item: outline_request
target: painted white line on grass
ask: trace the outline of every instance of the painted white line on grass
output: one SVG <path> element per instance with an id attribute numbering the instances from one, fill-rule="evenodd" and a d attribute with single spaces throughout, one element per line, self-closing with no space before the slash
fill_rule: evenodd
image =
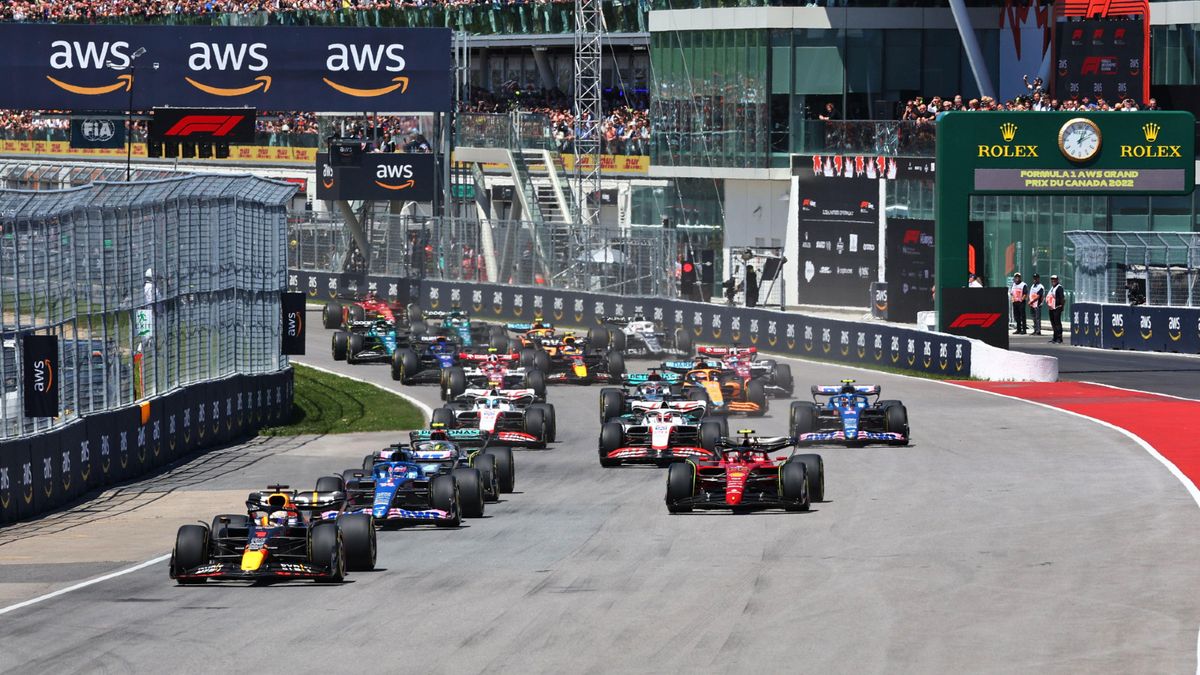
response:
<path id="1" fill-rule="evenodd" d="M 297 360 L 296 363 L 320 372 L 358 381 L 375 387 L 385 392 L 398 396 L 412 404 L 422 411 L 426 421 L 430 420 L 432 416 L 432 408 L 428 405 L 409 395 L 401 391 L 393 389 L 377 383 L 355 377 L 301 361 Z"/>
<path id="2" fill-rule="evenodd" d="M 52 599 L 111 579 L 125 575 L 168 560 L 172 555 L 166 554 L 127 568 L 82 582 L 18 603 L 0 609 L 1 615 Z"/>

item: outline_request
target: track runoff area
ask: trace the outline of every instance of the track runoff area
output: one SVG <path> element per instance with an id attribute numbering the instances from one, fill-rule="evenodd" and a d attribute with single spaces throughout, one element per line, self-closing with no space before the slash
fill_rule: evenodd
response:
<path id="1" fill-rule="evenodd" d="M 664 469 L 648 466 L 600 467 L 597 457 L 598 386 L 550 385 L 548 399 L 557 407 L 558 440 L 545 449 L 517 451 L 515 490 L 457 529 L 421 527 L 378 533 L 377 570 L 349 574 L 345 583 L 177 585 L 168 579 L 166 558 L 179 525 L 238 510 L 248 491 L 278 481 L 301 487 L 360 462 L 364 452 L 394 440 L 385 435 L 251 443 L 199 457 L 175 471 L 168 487 L 154 477 L 125 489 L 144 498 L 120 510 L 84 503 L 69 512 L 71 527 L 45 530 L 0 546 L 0 671 L 41 672 L 92 670 L 156 671 L 181 667 L 206 672 L 243 667 L 247 655 L 280 671 L 313 672 L 380 657 L 383 670 L 451 672 L 738 672 L 775 668 L 806 672 L 1190 672 L 1195 670 L 1200 607 L 1200 522 L 1191 490 L 1161 465 L 1172 424 L 1190 424 L 1193 402 L 1073 383 L 1043 386 L 940 382 L 791 360 L 797 393 L 847 377 L 882 386 L 884 396 L 905 402 L 913 440 L 910 446 L 823 447 L 827 495 L 806 513 L 783 512 L 667 514 Z M 436 386 L 399 386 L 383 365 L 348 365 L 329 357 L 330 330 L 310 330 L 307 355 L 297 360 L 407 394 L 432 407 L 440 405 Z M 775 398 L 766 417 L 731 422 L 766 435 L 786 434 L 788 402 Z M 1131 426 L 1140 418 L 1160 418 L 1162 438 L 1141 425 L 1129 433 L 1084 417 L 1118 411 Z M 630 371 L 654 364 L 630 359 Z"/>

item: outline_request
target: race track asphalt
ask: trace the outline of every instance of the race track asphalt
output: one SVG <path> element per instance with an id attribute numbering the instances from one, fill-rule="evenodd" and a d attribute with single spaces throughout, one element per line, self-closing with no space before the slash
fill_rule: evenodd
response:
<path id="1" fill-rule="evenodd" d="M 517 492 L 459 531 L 419 529 L 380 533 L 379 572 L 355 574 L 340 588 L 311 584 L 174 586 L 163 563 L 0 616 L 0 670 L 16 672 L 130 672 L 267 670 L 271 672 L 802 672 L 859 673 L 1064 672 L 1195 672 L 1200 609 L 1200 513 L 1182 484 L 1126 436 L 1080 418 L 952 385 L 809 363 L 794 364 L 798 390 L 847 377 L 883 384 L 885 396 L 905 400 L 915 432 L 912 447 L 824 448 L 828 500 L 807 513 L 667 515 L 663 500 L 665 473 L 655 468 L 602 469 L 597 463 L 597 387 L 552 386 L 561 442 L 544 451 L 518 451 Z M 215 486 L 244 492 L 274 475 L 301 484 L 314 478 L 318 455 L 328 471 L 356 465 L 362 449 L 333 443 L 319 454 L 264 456 L 248 473 L 219 476 Z M 310 329 L 310 355 L 296 359 L 392 387 L 387 367 L 338 365 L 328 358 L 329 332 Z M 786 403 L 778 401 L 767 418 L 745 423 L 765 434 L 784 434 Z M 436 405 L 434 387 L 408 387 L 405 391 Z M 0 580 L 25 573 L 0 565 Z M 180 514 L 180 524 L 212 513 Z"/>
<path id="2" fill-rule="evenodd" d="M 1044 336 L 1012 336 L 1010 346 L 1013 350 L 1059 358 L 1059 380 L 1089 381 L 1113 386 L 1191 398 L 1200 398 L 1200 356 L 1168 353 L 1074 347 L 1069 344 L 1048 344 Z"/>

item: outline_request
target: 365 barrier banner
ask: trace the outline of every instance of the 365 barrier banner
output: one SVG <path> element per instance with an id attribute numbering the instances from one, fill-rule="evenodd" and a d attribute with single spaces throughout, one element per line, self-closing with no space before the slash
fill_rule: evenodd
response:
<path id="1" fill-rule="evenodd" d="M 55 417 L 59 415 L 58 377 L 59 373 L 58 338 L 52 335 L 27 335 L 22 338 L 23 350 L 22 372 L 23 376 L 24 412 L 25 417 Z"/>
<path id="2" fill-rule="evenodd" d="M 1200 308 L 1182 307 L 1133 306 L 1091 303 L 1075 303 L 1070 306 L 1072 344 L 1078 346 L 1146 351 L 1163 351 L 1194 354 L 1200 353 Z"/>
<path id="3" fill-rule="evenodd" d="M 451 104 L 451 50 L 449 29 L 281 27 L 242 27 L 45 24 L 0 24 L 0 59 L 6 66 L 0 74 L 0 107 L 19 109 L 124 110 L 132 103 L 135 110 L 161 107 L 247 106 L 270 110 L 301 110 L 335 112 L 448 112 Z"/>
<path id="4" fill-rule="evenodd" d="M 281 337 L 281 353 L 287 355 L 305 355 L 305 324 L 306 294 L 299 292 L 286 292 L 281 295 L 282 328 Z"/>

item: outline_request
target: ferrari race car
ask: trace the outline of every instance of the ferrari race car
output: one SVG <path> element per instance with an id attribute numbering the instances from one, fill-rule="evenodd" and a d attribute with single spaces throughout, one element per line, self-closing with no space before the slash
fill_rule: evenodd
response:
<path id="1" fill-rule="evenodd" d="M 742 374 L 725 368 L 721 362 L 698 358 L 694 361 L 669 361 L 662 364 L 662 369 L 673 372 L 684 372 L 681 391 L 689 399 L 709 401 L 711 414 L 745 414 L 749 416 L 764 416 L 769 408 L 765 385 L 760 378 L 747 378 Z"/>
<path id="2" fill-rule="evenodd" d="M 413 384 L 425 382 L 434 382 L 443 383 L 446 375 L 446 370 L 458 363 L 462 350 L 456 340 L 440 335 L 433 336 L 424 335 L 419 337 L 413 336 L 407 345 L 393 351 L 390 359 L 392 379 L 400 381 L 404 384 Z"/>
<path id="3" fill-rule="evenodd" d="M 738 374 L 743 380 L 758 379 L 763 383 L 766 393 L 770 396 L 780 398 L 791 398 L 795 390 L 790 365 L 779 363 L 773 359 L 759 359 L 757 347 L 736 347 L 725 348 L 721 347 L 701 346 L 696 349 L 699 356 L 720 360 L 724 369 Z"/>
<path id="4" fill-rule="evenodd" d="M 910 437 L 906 407 L 899 400 L 878 400 L 882 388 L 877 385 L 856 385 L 851 378 L 836 386 L 811 386 L 814 402 L 797 401 L 792 403 L 790 411 L 790 427 L 799 444 L 805 444 L 834 442 L 855 446 L 881 442 L 893 445 L 908 445 Z M 818 397 L 827 397 L 823 403 Z"/>
<path id="5" fill-rule="evenodd" d="M 246 503 L 248 514 L 229 514 L 216 516 L 210 525 L 190 524 L 179 528 L 169 567 L 171 577 L 181 584 L 203 583 L 207 580 L 315 579 L 320 582 L 341 582 L 347 569 L 355 571 L 375 569 L 376 539 L 371 515 L 348 513 L 345 492 L 321 489 L 329 486 L 318 481 L 316 492 L 294 491 L 283 485 L 268 486 L 267 490 L 250 493 Z"/>
<path id="6" fill-rule="evenodd" d="M 546 375 L 540 369 L 516 366 L 520 358 L 514 354 L 501 354 L 493 352 L 486 354 L 464 353 L 459 353 L 459 364 L 445 369 L 441 383 L 441 396 L 443 400 L 452 400 L 466 392 L 468 388 L 485 389 L 516 389 L 525 388 L 532 389 L 538 400 L 544 400 L 546 391 Z"/>
<path id="7" fill-rule="evenodd" d="M 332 335 L 332 356 L 334 360 L 343 360 L 350 364 L 374 361 L 382 361 L 390 359 L 397 350 L 408 343 L 409 335 L 398 332 L 392 322 L 381 318 L 377 319 L 347 322 L 345 330 L 337 330 Z"/>
<path id="8" fill-rule="evenodd" d="M 646 403 L 633 402 L 634 412 L 605 422 L 601 428 L 599 443 L 599 460 L 602 467 L 614 467 L 624 463 L 653 463 L 662 466 L 678 461 L 700 458 L 715 458 L 715 450 L 722 436 L 721 422 L 703 419 L 707 404 L 699 401 L 687 401 L 674 404 L 680 407 L 663 408 Z"/>
<path id="9" fill-rule="evenodd" d="M 420 317 L 410 316 L 410 330 L 413 335 L 427 335 L 448 337 L 465 346 L 487 346 L 498 328 L 501 335 L 504 331 L 497 325 L 472 320 L 468 312 L 455 308 L 448 311 L 419 311 Z"/>
<path id="10" fill-rule="evenodd" d="M 512 390 L 486 389 L 470 389 L 452 400 L 445 406 L 434 410 L 431 421 L 436 424 L 444 424 L 447 429 L 475 428 L 493 435 L 497 440 L 506 444 L 540 448 L 555 440 L 556 428 L 555 408 L 536 395 L 534 389 Z"/>
<path id="11" fill-rule="evenodd" d="M 359 321 L 372 321 L 376 319 L 383 319 L 394 324 L 400 319 L 404 319 L 407 315 L 408 311 L 401 305 L 380 300 L 373 292 L 368 292 L 362 299 L 347 303 L 332 301 L 326 304 L 322 312 L 322 322 L 325 329 L 336 329 L 346 327 L 349 323 Z"/>
<path id="12" fill-rule="evenodd" d="M 786 437 L 753 438 L 754 430 L 739 430 L 740 438 L 725 439 L 718 449 L 718 460 L 674 463 L 669 467 L 665 502 L 670 513 L 683 513 L 698 509 L 720 509 L 749 510 L 780 508 L 790 511 L 808 511 L 811 503 L 824 501 L 823 459 L 817 454 L 793 454 L 789 457 L 770 457 L 772 453 L 795 444 L 794 439 Z"/>
<path id="13" fill-rule="evenodd" d="M 608 345 L 614 350 L 632 356 L 662 357 L 672 354 L 692 355 L 693 346 L 692 336 L 686 329 L 678 328 L 670 334 L 659 328 L 653 321 L 647 320 L 639 314 L 633 317 L 605 317 L 603 320 L 608 330 Z"/>

